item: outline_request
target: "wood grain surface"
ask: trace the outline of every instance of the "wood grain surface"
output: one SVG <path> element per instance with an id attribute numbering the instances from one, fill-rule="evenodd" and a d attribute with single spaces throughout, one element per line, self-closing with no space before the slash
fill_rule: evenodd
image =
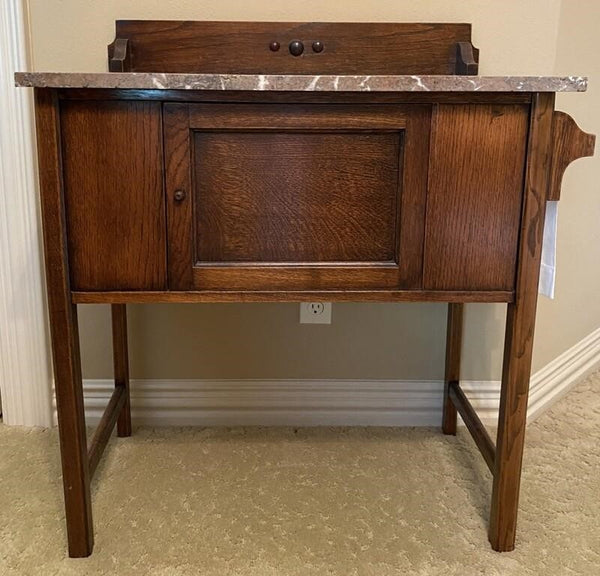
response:
<path id="1" fill-rule="evenodd" d="M 460 385 L 457 381 L 451 381 L 449 385 L 449 395 L 450 399 L 460 414 L 462 419 L 470 433 L 492 474 L 495 474 L 495 446 L 486 428 L 477 414 L 471 403 L 464 393 Z"/>
<path id="2" fill-rule="evenodd" d="M 90 477 L 93 477 L 99 463 L 109 441 L 119 416 L 122 412 L 127 400 L 127 390 L 121 386 L 117 386 L 114 390 L 91 440 L 88 455 Z"/>
<path id="3" fill-rule="evenodd" d="M 471 24 L 421 23 L 328 23 L 159 21 L 119 20 L 116 24 L 116 39 L 128 39 L 129 58 L 121 53 L 114 65 L 123 71 L 144 72 L 295 74 L 449 74 L 455 72 L 457 55 L 456 42 L 471 42 Z M 302 41 L 304 49 L 300 56 L 292 56 L 288 46 L 294 41 Z M 322 52 L 315 52 L 312 47 L 317 40 L 323 44 Z M 270 50 L 273 42 L 280 43 L 277 51 Z M 114 55 L 115 44 L 110 44 L 109 57 Z"/>
<path id="4" fill-rule="evenodd" d="M 434 113 L 427 208 L 425 242 L 424 287 L 429 290 L 513 290 L 515 281 L 516 263 L 522 198 L 529 111 L 527 106 L 511 105 L 473 105 L 469 106 L 439 105 Z"/>
<path id="5" fill-rule="evenodd" d="M 430 122 L 430 106 L 234 104 L 167 104 L 164 109 L 167 168 L 167 193 L 169 244 L 169 287 L 176 290 L 345 290 L 420 288 Z"/>
<path id="6" fill-rule="evenodd" d="M 59 429 L 67 534 L 70 557 L 85 557 L 92 553 L 94 542 L 87 446 L 77 314 L 77 307 L 72 303 L 64 208 L 64 198 L 61 151 L 59 106 L 56 91 L 47 89 L 35 89 L 35 104 L 39 175 L 43 229 L 45 265 L 57 411 Z"/>
<path id="7" fill-rule="evenodd" d="M 450 104 L 489 104 L 493 103 L 516 104 L 530 104 L 532 99 L 531 93 L 523 92 L 400 92 L 318 92 L 313 91 L 299 92 L 252 91 L 156 90 L 105 88 L 70 88 L 58 90 L 60 100 L 134 100 L 175 102 L 248 103 L 309 103 L 322 104 L 326 103 L 349 104 L 416 104 L 421 105 L 441 103 Z"/>
<path id="8" fill-rule="evenodd" d="M 125 304 L 115 304 L 111 306 L 113 358 L 115 387 L 124 389 L 124 397 L 122 409 L 118 415 L 117 426 L 117 435 L 120 437 L 126 437 L 131 436 L 132 432 L 130 402 L 129 356 L 128 349 L 127 309 Z"/>
<path id="9" fill-rule="evenodd" d="M 153 102 L 84 101 L 78 102 L 70 101 L 61 103 L 61 125 L 63 140 L 65 195 L 71 277 L 74 289 L 89 290 L 153 290 L 166 288 L 166 248 L 165 215 L 163 190 L 161 105 Z"/>
<path id="10" fill-rule="evenodd" d="M 73 303 L 84 304 L 109 303 L 113 304 L 136 303 L 171 303 L 236 302 L 303 302 L 318 301 L 341 302 L 470 302 L 507 303 L 513 301 L 514 293 L 508 292 L 463 291 L 385 290 L 361 290 L 344 289 L 340 290 L 265 290 L 261 291 L 251 290 L 236 291 L 230 290 L 201 290 L 151 292 L 147 291 L 135 292 L 73 292 Z"/>
<path id="11" fill-rule="evenodd" d="M 489 538 L 493 548 L 498 551 L 511 551 L 515 543 L 521 472 L 535 323 L 544 223 L 552 155 L 552 120 L 554 105 L 554 94 L 537 94 L 532 107 L 528 146 L 524 204 L 521 222 L 515 302 L 508 305 L 500 404 L 496 448 L 495 468 L 489 528 Z"/>
<path id="12" fill-rule="evenodd" d="M 272 133 L 238 132 L 230 133 L 196 132 L 193 140 L 194 162 L 195 253 L 197 263 L 215 262 L 396 262 L 396 225 L 398 214 L 398 186 L 402 133 L 397 133 L 363 134 L 359 132 L 329 133 Z"/>
<path id="13" fill-rule="evenodd" d="M 444 392 L 442 423 L 442 429 L 445 435 L 456 435 L 457 417 L 457 409 L 450 396 L 450 388 L 453 383 L 460 383 L 460 374 L 464 309 L 464 303 L 449 303 L 447 317 L 446 342 Z"/>
<path id="14" fill-rule="evenodd" d="M 595 135 L 583 132 L 577 125 L 573 118 L 563 112 L 555 111 L 553 117 L 553 144 L 549 194 L 548 200 L 555 201 L 560 200 L 560 194 L 563 175 L 569 164 L 579 158 L 593 156 L 595 148 Z"/>

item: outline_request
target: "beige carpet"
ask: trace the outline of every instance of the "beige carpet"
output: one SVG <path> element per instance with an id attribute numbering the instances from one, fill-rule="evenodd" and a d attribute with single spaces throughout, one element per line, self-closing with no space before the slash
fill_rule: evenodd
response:
<path id="1" fill-rule="evenodd" d="M 131 439 L 113 439 L 93 485 L 96 538 L 95 552 L 90 559 L 72 560 L 66 558 L 57 432 L 0 427 L 0 575 L 234 575 L 238 576 L 305 575 L 503 575 L 600 575 L 600 373 L 595 374 L 528 428 L 517 551 L 503 554 L 492 552 L 485 535 L 492 479 L 464 428 L 456 438 L 445 437 L 436 429 L 260 429 L 139 429 Z"/>

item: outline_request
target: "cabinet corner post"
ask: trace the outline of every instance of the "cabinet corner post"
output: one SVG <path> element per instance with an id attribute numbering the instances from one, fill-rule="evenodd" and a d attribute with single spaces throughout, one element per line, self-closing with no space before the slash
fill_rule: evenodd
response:
<path id="1" fill-rule="evenodd" d="M 554 101 L 554 93 L 536 93 L 533 97 L 531 110 L 524 189 L 522 218 L 517 265 L 515 301 L 508 304 L 500 403 L 489 530 L 489 539 L 493 549 L 497 551 L 509 551 L 514 550 L 518 508 L 521 471 L 525 433 L 531 364 L 545 213 L 548 191 L 551 156 L 552 124 Z"/>
<path id="2" fill-rule="evenodd" d="M 35 106 L 43 229 L 46 279 L 50 322 L 63 480 L 69 553 L 69 557 L 85 557 L 91 555 L 94 540 L 90 490 L 90 479 L 84 409 L 77 315 L 77 307 L 72 301 L 67 254 L 60 132 L 59 104 L 56 90 L 42 88 L 35 91 Z"/>

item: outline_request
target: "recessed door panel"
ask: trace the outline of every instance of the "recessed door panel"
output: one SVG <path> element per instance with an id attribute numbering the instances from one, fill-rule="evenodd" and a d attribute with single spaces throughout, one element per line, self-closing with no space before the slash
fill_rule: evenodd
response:
<path id="1" fill-rule="evenodd" d="M 399 188 L 398 184 L 402 132 L 374 134 L 356 132 L 344 133 L 194 132 L 194 195 L 196 264 L 251 262 L 261 263 L 352 262 L 396 262 L 396 227 Z"/>

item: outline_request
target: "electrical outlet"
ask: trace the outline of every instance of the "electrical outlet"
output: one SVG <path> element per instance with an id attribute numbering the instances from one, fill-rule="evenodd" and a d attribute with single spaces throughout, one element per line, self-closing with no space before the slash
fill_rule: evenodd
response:
<path id="1" fill-rule="evenodd" d="M 331 324 L 332 304 L 323 302 L 308 302 L 300 304 L 300 324 Z"/>

